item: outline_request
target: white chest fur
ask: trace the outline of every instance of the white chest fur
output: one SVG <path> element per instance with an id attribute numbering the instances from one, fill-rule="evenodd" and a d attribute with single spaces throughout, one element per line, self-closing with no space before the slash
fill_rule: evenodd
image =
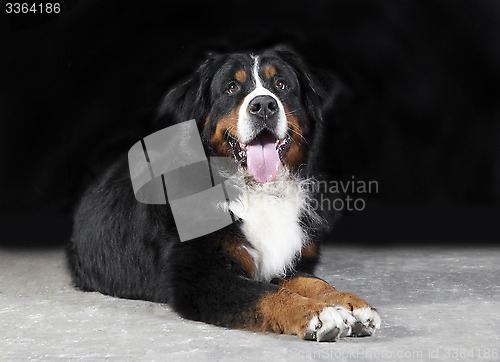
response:
<path id="1" fill-rule="evenodd" d="M 294 260 L 299 256 L 302 248 L 307 242 L 307 233 L 301 224 L 301 215 L 308 210 L 308 193 L 299 180 L 294 180 L 283 174 L 274 181 L 270 183 L 247 186 L 241 186 L 239 197 L 234 201 L 230 202 L 229 207 L 232 212 L 242 220 L 242 230 L 253 249 L 247 250 L 254 258 L 256 265 L 255 279 L 267 280 L 284 275 L 287 269 L 293 267 Z"/>

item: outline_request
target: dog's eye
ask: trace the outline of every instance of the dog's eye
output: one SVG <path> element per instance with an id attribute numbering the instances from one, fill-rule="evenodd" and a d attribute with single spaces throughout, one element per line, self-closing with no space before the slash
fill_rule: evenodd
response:
<path id="1" fill-rule="evenodd" d="M 239 86 L 236 82 L 232 82 L 228 85 L 227 92 L 231 94 L 234 93 L 239 90 Z"/>
<path id="2" fill-rule="evenodd" d="M 283 80 L 276 80 L 275 84 L 277 88 L 278 88 L 282 90 L 284 90 L 286 87 L 286 85 Z"/>

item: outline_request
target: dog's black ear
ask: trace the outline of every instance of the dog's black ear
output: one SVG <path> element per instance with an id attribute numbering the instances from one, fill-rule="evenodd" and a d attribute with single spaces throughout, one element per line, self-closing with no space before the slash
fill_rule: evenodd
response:
<path id="1" fill-rule="evenodd" d="M 273 50 L 277 52 L 288 52 L 293 53 L 297 55 L 295 49 L 292 44 L 286 43 L 282 43 L 274 46 L 272 49 Z"/>
<path id="2" fill-rule="evenodd" d="M 210 101 L 210 89 L 211 75 L 216 64 L 221 61 L 222 55 L 213 54 L 209 54 L 206 61 L 199 67 L 192 78 L 177 86 L 165 95 L 158 109 L 157 116 L 157 126 L 162 128 L 173 124 L 189 120 L 194 118 L 198 124 L 203 123 L 209 111 Z"/>
<path id="3" fill-rule="evenodd" d="M 302 103 L 306 109 L 307 114 L 311 121 L 310 137 L 312 141 L 308 143 L 315 148 L 309 149 L 307 162 L 308 168 L 313 165 L 318 153 L 324 129 L 324 122 L 323 115 L 334 103 L 334 99 L 340 91 L 341 87 L 340 83 L 334 75 L 327 72 L 315 72 L 310 69 L 299 55 L 289 48 L 275 49 L 279 56 L 291 65 L 295 71 L 298 78 L 301 89 Z"/>

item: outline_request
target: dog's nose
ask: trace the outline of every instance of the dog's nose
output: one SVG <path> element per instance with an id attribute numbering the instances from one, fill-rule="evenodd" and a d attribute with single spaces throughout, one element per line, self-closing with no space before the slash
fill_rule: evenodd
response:
<path id="1" fill-rule="evenodd" d="M 261 95 L 263 96 L 258 96 L 251 100 L 249 104 L 249 113 L 258 117 L 265 121 L 275 115 L 278 111 L 278 105 L 275 99 L 268 95 Z"/>

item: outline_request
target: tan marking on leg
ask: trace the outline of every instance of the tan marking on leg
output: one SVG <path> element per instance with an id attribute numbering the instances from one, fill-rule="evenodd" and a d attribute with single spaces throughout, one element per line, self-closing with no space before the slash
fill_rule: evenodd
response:
<path id="1" fill-rule="evenodd" d="M 222 243 L 223 247 L 229 255 L 238 261 L 251 278 L 255 277 L 256 264 L 254 259 L 248 251 L 248 247 L 252 247 L 244 241 L 238 240 L 231 240 Z"/>
<path id="2" fill-rule="evenodd" d="M 371 307 L 367 302 L 351 293 L 343 292 L 337 290 L 332 286 L 325 282 L 319 279 L 306 277 L 296 277 L 298 278 L 284 279 L 277 284 L 286 289 L 299 294 L 305 297 L 310 298 L 328 303 L 330 305 L 341 305 L 350 311 L 361 308 L 367 307 Z"/>
<path id="3" fill-rule="evenodd" d="M 318 316 L 324 308 L 328 306 L 327 303 L 303 297 L 286 289 L 281 289 L 266 296 L 258 302 L 258 312 L 261 323 L 259 330 L 265 332 L 271 332 L 285 334 L 297 335 L 304 338 L 309 322 L 314 316 Z"/>
<path id="4" fill-rule="evenodd" d="M 302 248 L 301 254 L 303 258 L 313 258 L 317 257 L 318 253 L 318 247 L 316 243 L 311 243 Z"/>

